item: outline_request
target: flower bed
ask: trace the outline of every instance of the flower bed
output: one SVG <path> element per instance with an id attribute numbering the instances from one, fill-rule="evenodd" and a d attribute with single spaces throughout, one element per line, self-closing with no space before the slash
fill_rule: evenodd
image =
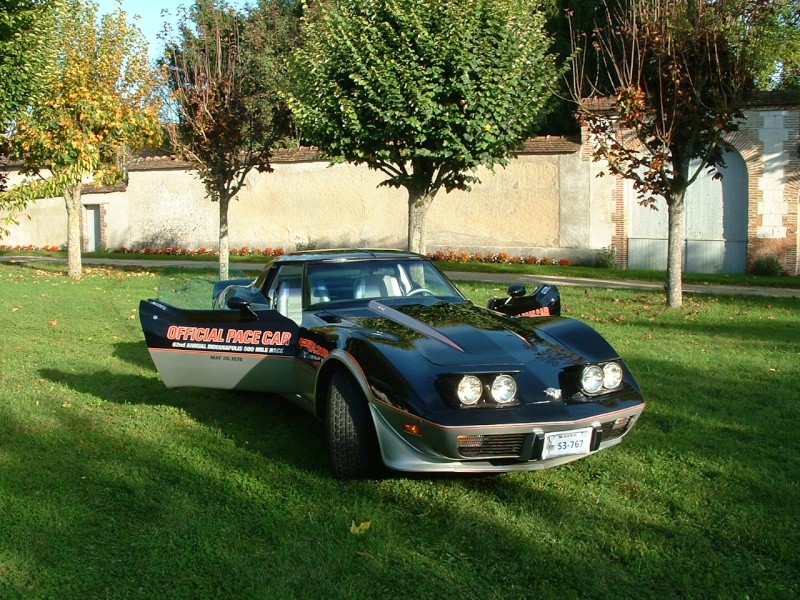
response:
<path id="1" fill-rule="evenodd" d="M 566 258 L 558 259 L 545 256 L 539 257 L 531 255 L 523 256 L 515 256 L 505 252 L 498 252 L 476 253 L 450 250 L 445 252 L 440 250 L 429 254 L 430 258 L 437 261 L 443 261 L 459 263 L 477 262 L 486 263 L 509 264 L 544 265 L 550 265 L 569 266 L 572 262 Z"/>

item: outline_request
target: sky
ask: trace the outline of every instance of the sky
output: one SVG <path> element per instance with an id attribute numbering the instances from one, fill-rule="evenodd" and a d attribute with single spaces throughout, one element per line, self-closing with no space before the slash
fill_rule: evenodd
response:
<path id="1" fill-rule="evenodd" d="M 180 5 L 187 6 L 192 5 L 192 0 L 123 0 L 121 8 L 132 18 L 135 14 L 140 17 L 137 25 L 147 39 L 150 58 L 153 62 L 160 56 L 163 49 L 163 43 L 157 37 L 162 32 L 165 21 L 175 25 Z M 116 7 L 116 0 L 95 0 L 99 9 L 99 15 L 107 14 L 114 11 Z M 231 1 L 231 5 L 238 7 L 244 6 L 247 2 L 241 1 Z"/>

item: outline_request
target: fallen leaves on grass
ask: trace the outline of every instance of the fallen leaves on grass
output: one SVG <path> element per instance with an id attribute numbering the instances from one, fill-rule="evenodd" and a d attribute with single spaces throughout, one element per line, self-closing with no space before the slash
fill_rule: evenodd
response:
<path id="1" fill-rule="evenodd" d="M 350 527 L 350 532 L 355 535 L 359 535 L 363 534 L 370 529 L 371 525 L 371 521 L 364 521 L 357 525 L 353 520 Z"/>

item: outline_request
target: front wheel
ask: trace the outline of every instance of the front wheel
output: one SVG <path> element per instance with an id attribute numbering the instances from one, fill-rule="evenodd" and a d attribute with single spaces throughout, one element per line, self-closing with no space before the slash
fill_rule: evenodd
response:
<path id="1" fill-rule="evenodd" d="M 375 476 L 380 472 L 382 464 L 377 437 L 366 398 L 354 378 L 346 370 L 338 370 L 332 377 L 328 394 L 328 402 L 326 414 L 326 425 L 331 466 L 334 476 L 340 479 L 365 478 Z"/>

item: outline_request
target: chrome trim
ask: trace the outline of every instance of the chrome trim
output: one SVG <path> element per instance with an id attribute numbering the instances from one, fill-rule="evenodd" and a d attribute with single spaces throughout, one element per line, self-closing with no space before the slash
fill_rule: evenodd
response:
<path id="1" fill-rule="evenodd" d="M 587 454 L 565 456 L 552 459 L 497 463 L 484 459 L 469 459 L 448 457 L 435 450 L 433 446 L 443 445 L 453 447 L 452 453 L 456 453 L 458 435 L 466 431 L 475 435 L 475 428 L 459 428 L 439 429 L 438 435 L 430 423 L 416 417 L 413 419 L 423 424 L 423 436 L 404 434 L 392 425 L 376 404 L 370 404 L 384 464 L 391 469 L 410 472 L 441 472 L 464 473 L 531 471 L 541 470 L 575 461 L 620 443 L 635 424 L 645 405 L 584 420 L 574 422 L 572 427 L 565 428 L 562 423 L 550 423 L 543 427 L 512 425 L 502 425 L 510 432 L 519 432 L 524 428 L 525 432 L 541 435 L 551 431 L 566 431 L 580 427 L 573 426 L 590 422 L 592 426 L 600 428 L 602 422 L 618 418 L 617 414 L 627 412 L 632 418 L 625 433 L 610 440 L 602 441 L 597 449 Z M 428 439 L 431 433 L 435 439 Z"/>

